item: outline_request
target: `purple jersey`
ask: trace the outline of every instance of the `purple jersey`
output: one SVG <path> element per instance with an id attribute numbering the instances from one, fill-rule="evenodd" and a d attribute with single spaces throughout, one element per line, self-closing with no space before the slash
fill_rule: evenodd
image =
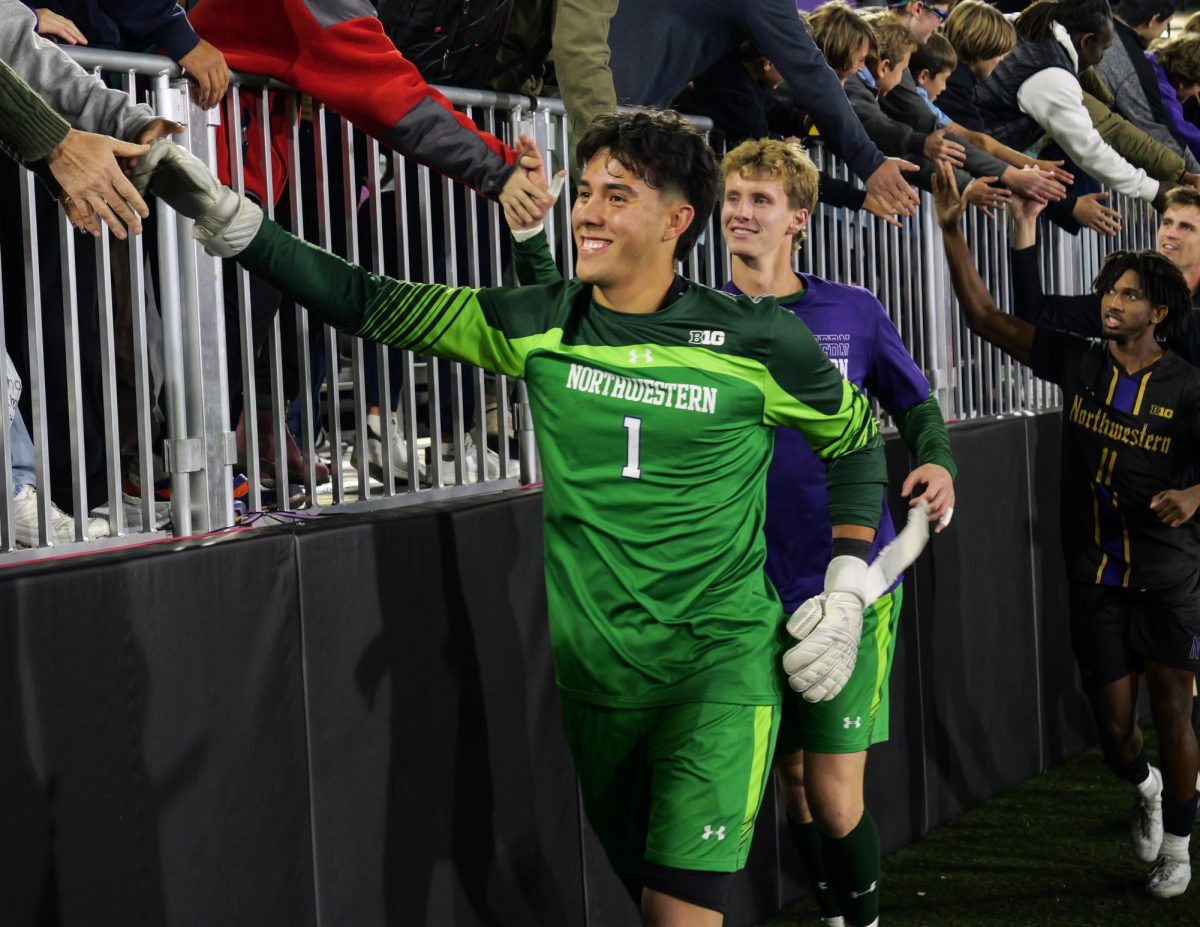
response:
<path id="1" fill-rule="evenodd" d="M 929 399 L 930 385 L 913 360 L 879 301 L 867 289 L 832 282 L 809 274 L 800 274 L 805 292 L 777 299 L 780 305 L 792 310 L 806 325 L 824 351 L 845 377 L 869 394 L 890 412 L 904 412 Z M 768 549 L 766 569 L 788 612 L 823 590 L 825 571 L 831 555 L 831 528 L 827 510 L 826 474 L 824 464 L 811 450 L 800 433 L 787 428 L 777 428 L 772 462 L 768 470 L 766 534 Z M 872 556 L 895 536 L 895 530 L 885 502 L 873 546 Z M 730 280 L 722 289 L 735 295 L 742 292 Z"/>

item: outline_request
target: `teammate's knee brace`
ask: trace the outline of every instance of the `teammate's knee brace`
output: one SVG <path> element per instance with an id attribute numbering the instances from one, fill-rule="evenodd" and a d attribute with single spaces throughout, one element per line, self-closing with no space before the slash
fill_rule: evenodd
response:
<path id="1" fill-rule="evenodd" d="M 735 873 L 699 871 L 670 867 L 646 861 L 643 871 L 643 883 L 644 887 L 691 904 L 725 914 Z"/>

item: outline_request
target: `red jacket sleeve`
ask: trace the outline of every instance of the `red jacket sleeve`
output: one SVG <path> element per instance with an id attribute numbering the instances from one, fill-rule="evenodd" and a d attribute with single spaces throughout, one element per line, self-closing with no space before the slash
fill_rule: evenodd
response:
<path id="1" fill-rule="evenodd" d="M 359 128 L 400 153 L 468 185 L 494 200 L 514 168 L 517 152 L 454 111 L 448 100 L 424 81 L 417 69 L 398 52 L 364 0 L 261 0 L 204 0 L 189 13 L 197 33 L 222 51 L 232 69 L 277 78 L 331 108 Z"/>

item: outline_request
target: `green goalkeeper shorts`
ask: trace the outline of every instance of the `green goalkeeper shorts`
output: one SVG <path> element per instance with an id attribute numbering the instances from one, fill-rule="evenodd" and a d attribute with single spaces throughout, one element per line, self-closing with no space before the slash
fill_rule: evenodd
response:
<path id="1" fill-rule="evenodd" d="M 668 867 L 715 872 L 735 872 L 744 867 L 770 767 L 779 716 L 778 706 L 747 706 L 712 703 L 692 703 L 645 709 L 611 709 L 563 698 L 563 713 L 567 738 L 573 752 L 587 814 L 616 871 L 623 876 L 640 876 L 644 860 Z"/>
<path id="2" fill-rule="evenodd" d="M 882 596 L 863 612 L 863 631 L 854 672 L 839 695 L 827 702 L 809 703 L 798 694 L 790 691 L 785 694 L 776 755 L 784 756 L 802 750 L 830 754 L 856 753 L 867 749 L 870 745 L 886 741 L 889 735 L 889 712 L 888 683 L 895 649 L 896 629 L 902 605 L 902 585 L 897 585 L 892 591 Z"/>

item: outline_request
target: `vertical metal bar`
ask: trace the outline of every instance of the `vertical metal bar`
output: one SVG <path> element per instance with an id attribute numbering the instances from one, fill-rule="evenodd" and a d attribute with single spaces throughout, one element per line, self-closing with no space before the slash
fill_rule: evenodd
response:
<path id="1" fill-rule="evenodd" d="M 477 471 L 480 483 L 488 479 L 487 456 L 488 446 L 486 386 L 484 373 L 481 369 L 472 367 L 470 371 L 469 387 L 473 397 L 476 414 L 476 420 L 471 429 L 475 439 Z M 481 270 L 479 248 L 480 239 L 479 216 L 480 199 L 474 190 L 465 189 L 465 242 L 467 250 L 467 285 L 473 288 L 479 288 Z M 544 153 L 548 165 L 553 166 L 557 138 L 551 123 L 547 125 L 548 150 Z M 466 115 L 473 121 L 477 121 L 471 107 L 466 107 Z M 507 475 L 507 469 L 502 466 L 498 474 L 501 479 Z M 548 124 L 551 118 L 547 112 Z M 497 409 L 500 400 L 497 396 Z"/>
<path id="2" fill-rule="evenodd" d="M 157 214 L 159 278 L 165 284 L 161 287 L 159 308 L 162 320 L 164 361 L 164 391 L 167 407 L 168 440 L 173 448 L 181 447 L 187 436 L 187 416 L 181 297 L 180 287 L 171 284 L 180 280 L 179 237 L 175 213 L 160 199 L 156 205 Z M 171 483 L 173 530 L 177 536 L 190 536 L 192 523 L 190 484 L 185 474 L 172 464 L 169 469 Z M 157 112 L 174 112 L 168 97 L 173 91 L 165 74 L 153 78 Z M 143 487 L 143 503 L 147 493 Z"/>
<path id="3" fill-rule="evenodd" d="M 268 332 L 266 346 L 271 383 L 272 435 L 275 452 L 276 494 L 276 508 L 286 511 L 291 508 L 290 492 L 287 486 L 291 477 L 285 478 L 285 491 L 279 492 L 279 474 L 288 474 L 287 454 L 289 438 L 287 427 L 288 400 L 283 382 L 282 357 L 282 340 L 280 314 L 279 309 L 273 314 Z M 265 202 L 263 206 L 267 218 L 273 219 L 275 209 L 271 125 L 272 116 L 270 92 L 264 88 L 258 97 L 260 130 L 260 142 L 263 154 Z M 251 499 L 250 509 L 261 510 L 261 493 L 256 507 Z M 297 167 L 297 175 L 290 180 L 292 184 L 300 184 Z"/>
<path id="4" fill-rule="evenodd" d="M 146 274 L 147 265 L 141 236 L 130 236 L 127 253 L 130 290 L 134 390 L 135 394 L 137 459 L 139 479 L 143 487 L 150 486 L 150 491 L 142 489 L 138 505 L 143 533 L 157 531 L 154 485 L 156 472 L 153 454 L 151 421 L 152 411 L 150 362 L 146 320 L 147 302 Z M 120 534 L 124 527 L 123 495 L 110 501 L 110 519 L 114 505 L 123 510 L 112 522 L 114 533 Z M 133 102 L 134 82 L 130 74 L 126 82 L 126 90 Z M 157 109 L 161 101 L 155 94 L 150 98 Z"/>
<path id="5" fill-rule="evenodd" d="M 568 183 L 545 224 L 552 247 L 557 254 L 559 265 L 568 279 L 573 273 L 573 235 L 570 223 L 571 192 Z M 497 414 L 497 441 L 500 472 L 502 476 L 508 473 L 511 458 L 508 438 L 511 422 L 509 397 L 511 388 L 507 376 L 496 375 L 494 385 Z M 509 234 L 507 228 L 501 221 L 501 209 L 497 203 L 489 202 L 486 208 L 491 282 L 494 287 L 502 283 L 502 239 Z M 573 153 L 570 149 L 565 116 L 560 123 L 560 149 L 563 167 L 569 170 Z M 484 113 L 484 125 L 486 130 L 494 133 L 497 123 L 495 110 L 490 107 Z M 556 238 L 550 237 L 556 228 L 556 223 L 561 223 L 561 231 Z"/>
<path id="6" fill-rule="evenodd" d="M 393 440 L 395 428 L 390 400 L 390 351 L 382 345 L 376 344 L 365 348 L 375 352 L 377 368 L 377 389 L 380 425 L 383 496 L 388 497 L 395 495 L 395 483 L 393 451 Z M 376 139 L 368 138 L 368 214 L 371 256 L 371 268 L 379 275 L 385 274 L 385 261 L 383 251 L 381 200 L 381 179 L 379 167 L 380 147 Z M 360 481 L 363 477 L 361 464 L 365 461 L 365 453 L 360 458 Z M 394 186 L 398 188 L 400 184 L 398 178 L 394 178 Z M 362 447 L 366 447 L 367 442 L 365 434 Z"/>
<path id="7" fill-rule="evenodd" d="M 242 266 L 235 265 L 235 276 L 238 306 L 239 346 L 241 365 L 242 413 L 246 476 L 249 486 L 248 510 L 262 511 L 261 487 L 262 481 L 260 445 L 258 431 L 258 408 L 249 274 Z M 236 129 L 226 133 L 233 187 L 239 194 L 245 194 L 242 133 Z M 235 84 L 225 96 L 226 124 L 231 127 L 241 127 L 241 99 L 240 88 Z M 268 147 L 264 152 L 264 162 L 269 165 L 271 159 Z M 271 200 L 272 189 L 266 186 L 267 201 Z"/>
<path id="8" fill-rule="evenodd" d="M 58 233 L 60 246 L 60 268 L 63 299 L 62 308 L 65 339 L 69 444 L 73 503 L 75 518 L 75 540 L 83 540 L 87 514 L 86 455 L 83 432 L 83 403 L 80 364 L 79 323 L 73 228 L 63 213 L 57 216 Z"/>
<path id="9" fill-rule="evenodd" d="M 441 458 L 442 433 L 440 411 L 440 386 L 438 374 L 438 360 L 430 355 L 425 362 L 430 437 L 429 466 L 429 477 L 434 487 L 442 487 Z M 420 218 L 421 249 L 425 280 L 430 283 L 436 279 L 434 266 L 430 171 L 422 164 L 417 171 L 418 195 Z M 448 270 L 450 261 L 447 256 L 445 263 Z"/>
<path id="10" fill-rule="evenodd" d="M 309 321 L 307 311 L 298 303 L 295 308 L 296 322 L 297 353 L 301 419 L 301 448 L 307 462 L 305 477 L 309 495 L 309 507 L 317 508 L 315 486 L 315 444 L 313 430 L 312 370 L 308 347 L 309 341 Z M 298 95 L 288 92 L 287 112 L 290 135 L 290 162 L 296 171 L 290 182 L 290 209 L 294 235 L 304 239 L 303 195 L 300 174 L 301 159 L 299 125 L 300 109 Z M 277 494 L 281 500 L 288 495 L 287 478 L 285 474 L 282 489 L 277 485 Z"/>
<path id="11" fill-rule="evenodd" d="M 185 460 L 173 457 L 175 468 L 182 466 L 191 488 L 192 523 L 200 532 L 225 527 L 232 523 L 232 498 L 228 391 L 226 381 L 223 291 L 219 261 L 203 254 L 191 240 L 191 221 L 177 215 L 177 235 L 186 244 L 180 248 L 178 267 L 184 301 L 181 322 L 185 364 L 187 427 L 191 439 L 186 446 L 173 446 Z M 189 128 L 183 137 L 185 145 L 212 170 L 216 169 L 216 128 L 220 123 L 220 109 L 204 110 L 192 101 L 187 116 Z M 187 83 L 181 79 L 177 83 L 186 100 Z"/>
<path id="12" fill-rule="evenodd" d="M 365 377 L 363 359 L 364 344 L 361 338 L 352 338 L 351 343 L 352 398 L 355 424 L 355 444 L 357 461 L 358 499 L 370 498 L 370 476 L 367 455 L 367 434 Z M 346 257 L 352 263 L 359 264 L 358 231 L 358 192 L 356 188 L 354 130 L 349 121 L 339 117 L 341 128 L 342 162 L 343 168 L 343 189 L 346 237 Z M 335 452 L 340 458 L 340 445 L 335 448 Z"/>
<path id="13" fill-rule="evenodd" d="M 345 501 L 342 468 L 339 377 L 340 355 L 336 329 L 326 324 L 322 326 L 324 351 L 326 356 L 327 426 L 327 438 L 331 451 L 331 472 L 334 505 Z M 317 216 L 319 241 L 322 248 L 333 252 L 331 229 L 330 181 L 327 154 L 327 135 L 325 123 L 325 105 L 313 101 L 314 150 L 316 174 Z M 306 462 L 307 477 L 315 501 L 315 456 Z"/>
<path id="14" fill-rule="evenodd" d="M 119 534 L 124 533 L 124 514 L 121 502 L 121 470 L 120 441 L 117 411 L 117 400 L 114 304 L 111 271 L 110 239 L 106 232 L 96 241 L 95 268 L 98 290 L 99 332 L 98 330 L 101 370 L 101 395 L 109 510 L 112 529 Z M 153 476 L 143 494 L 153 496 Z M 77 512 L 77 527 L 86 524 Z M 87 512 L 82 512 L 82 518 L 86 520 Z"/>
<path id="15" fill-rule="evenodd" d="M 449 366 L 451 385 L 451 411 L 452 441 L 454 452 L 456 483 L 461 486 L 466 480 L 467 468 L 463 415 L 462 378 L 463 368 L 459 362 L 451 362 Z M 442 195 L 446 285 L 450 287 L 458 287 L 457 225 L 455 211 L 454 191 L 450 179 L 443 176 L 441 180 L 441 191 Z"/>
<path id="16" fill-rule="evenodd" d="M 9 413 L 11 399 L 8 386 L 7 365 L 8 356 L 4 320 L 6 311 L 3 300 L 3 261 L 0 259 L 0 362 L 6 366 L 0 373 L 0 553 L 15 550 L 13 516 L 14 476 L 13 471 L 10 432 Z"/>
<path id="17" fill-rule="evenodd" d="M 22 172 L 20 188 L 25 249 L 25 282 L 29 368 L 29 382 L 25 387 L 30 392 L 32 421 L 29 425 L 35 448 L 35 475 L 38 491 L 39 548 L 47 545 L 50 520 L 50 490 L 47 433 L 47 419 L 43 345 L 40 269 L 40 250 L 38 246 L 38 226 L 33 174 Z"/>
<path id="18" fill-rule="evenodd" d="M 415 370 L 414 355 L 406 349 L 401 356 L 402 375 L 401 406 L 404 434 L 408 455 L 407 475 L 409 492 L 420 492 L 420 487 L 418 454 L 422 453 L 418 445 Z M 396 238 L 399 251 L 398 262 L 402 279 L 411 280 L 411 265 L 409 257 L 411 240 L 408 227 L 408 190 L 406 162 L 399 154 L 393 154 L 392 161 L 396 188 L 395 205 Z"/>

